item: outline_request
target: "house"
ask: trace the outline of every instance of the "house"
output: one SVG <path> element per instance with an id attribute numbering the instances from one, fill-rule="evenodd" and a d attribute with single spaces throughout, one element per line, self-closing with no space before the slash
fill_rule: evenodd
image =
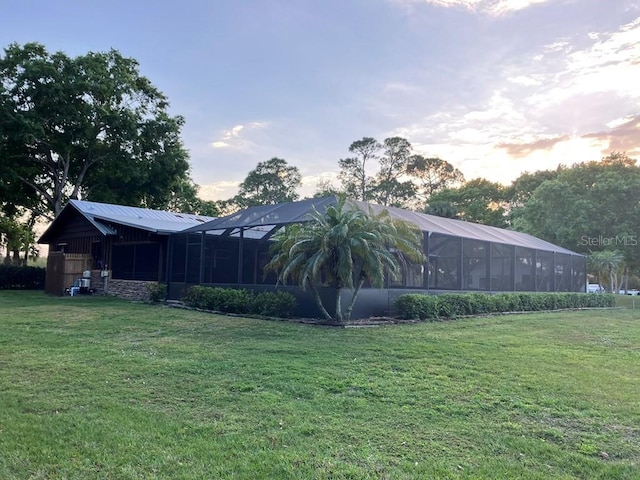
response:
<path id="1" fill-rule="evenodd" d="M 404 293 L 440 293 L 456 291 L 501 292 L 586 292 L 586 258 L 579 254 L 524 233 L 400 209 L 350 201 L 351 206 L 367 211 L 370 207 L 375 214 L 386 209 L 391 216 L 412 223 L 424 233 L 423 247 L 427 261 L 422 265 L 403 265 L 401 278 L 388 280 L 384 289 L 367 288 L 361 291 L 353 312 L 354 317 L 389 315 L 396 297 Z M 170 298 L 179 298 L 183 291 L 191 285 L 224 285 L 261 290 L 274 287 L 275 279 L 272 273 L 266 276 L 263 268 L 269 259 L 269 238 L 284 225 L 308 221 L 313 210 L 321 212 L 338 200 L 334 197 L 324 197 L 274 205 L 252 207 L 228 216 L 194 226 L 173 235 L 167 280 Z M 313 300 L 296 288 L 282 286 L 278 288 L 290 288 L 303 303 L 300 315 L 316 315 Z M 344 295 L 345 306 L 350 300 L 349 295 Z"/>
<path id="2" fill-rule="evenodd" d="M 338 201 L 331 196 L 274 205 L 252 207 L 222 218 L 215 218 L 84 201 L 71 200 L 38 241 L 50 245 L 46 292 L 59 293 L 84 271 L 90 271 L 92 285 L 129 298 L 143 298 L 147 282 L 163 282 L 167 284 L 169 298 L 178 300 L 191 285 L 204 285 L 251 289 L 255 291 L 281 289 L 290 291 L 297 296 L 300 304 L 299 315 L 316 316 L 316 306 L 310 295 L 291 285 L 278 285 L 275 274 L 263 271 L 271 256 L 269 249 L 271 236 L 285 225 L 308 221 L 313 210 L 321 212 Z M 403 293 L 486 292 L 586 292 L 586 258 L 579 254 L 524 233 L 399 209 L 351 201 L 352 208 L 371 209 L 376 213 L 386 209 L 391 216 L 412 223 L 423 232 L 423 248 L 427 261 L 421 265 L 403 265 L 401 277 L 388 280 L 384 288 L 363 288 L 353 311 L 353 318 L 391 314 L 395 299 Z M 321 295 L 332 296 L 330 289 L 320 289 Z M 348 294 L 343 296 L 345 304 L 351 300 Z"/>
<path id="3" fill-rule="evenodd" d="M 170 235 L 187 228 L 213 221 L 212 217 L 77 200 L 70 200 L 58 216 L 37 242 L 50 245 L 45 289 L 48 293 L 59 294 L 85 271 L 91 271 L 92 285 L 100 290 L 108 280 L 109 291 L 116 294 L 122 286 L 127 292 L 135 291 L 140 282 L 165 281 L 167 268 L 166 260 Z M 101 277 L 103 271 L 108 273 L 108 277 Z M 138 291 L 133 297 L 139 297 Z"/>

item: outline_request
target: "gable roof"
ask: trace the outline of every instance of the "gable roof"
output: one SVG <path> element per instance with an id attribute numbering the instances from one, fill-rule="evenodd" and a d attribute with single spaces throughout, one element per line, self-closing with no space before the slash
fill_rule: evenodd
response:
<path id="1" fill-rule="evenodd" d="M 116 235 L 115 231 L 109 224 L 117 224 L 131 227 L 159 234 L 170 234 L 198 225 L 213 221 L 215 217 L 178 213 L 165 211 L 79 200 L 70 200 L 58 216 L 38 240 L 39 243 L 47 243 L 58 228 L 58 224 L 72 211 L 76 211 L 94 226 L 102 235 Z"/>
<path id="2" fill-rule="evenodd" d="M 460 220 L 452 219 L 391 207 L 387 207 L 359 201 L 350 201 L 347 203 L 368 212 L 369 207 L 376 214 L 386 209 L 391 216 L 411 223 L 424 232 L 433 233 L 493 242 L 573 255 L 581 255 L 572 251 L 525 233 Z M 219 218 L 212 221 L 191 227 L 182 232 L 186 233 L 219 230 L 249 229 L 259 227 L 266 232 L 265 226 L 279 227 L 287 224 L 298 223 L 311 220 L 309 215 L 314 209 L 323 213 L 328 206 L 337 204 L 338 199 L 334 196 L 308 199 L 302 201 L 263 206 L 251 207 L 228 216 Z"/>

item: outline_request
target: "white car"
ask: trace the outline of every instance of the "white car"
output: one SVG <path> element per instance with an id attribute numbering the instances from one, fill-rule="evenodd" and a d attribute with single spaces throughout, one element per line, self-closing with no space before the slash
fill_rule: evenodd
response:
<path id="1" fill-rule="evenodd" d="M 588 284 L 587 287 L 587 293 L 603 293 L 606 291 L 605 290 L 601 285 L 597 284 Z"/>
<path id="2" fill-rule="evenodd" d="M 631 289 L 624 291 L 626 290 L 621 289 L 620 291 L 619 289 L 619 294 L 626 295 L 632 295 L 636 296 L 640 294 L 640 291 L 636 289 Z"/>

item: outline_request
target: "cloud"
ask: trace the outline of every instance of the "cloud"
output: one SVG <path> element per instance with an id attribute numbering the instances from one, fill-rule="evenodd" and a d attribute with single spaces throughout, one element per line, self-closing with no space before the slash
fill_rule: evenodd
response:
<path id="1" fill-rule="evenodd" d="M 219 181 L 208 184 L 199 186 L 198 196 L 205 200 L 224 200 L 229 199 L 237 194 L 240 182 L 236 181 Z M 337 173 L 332 171 L 327 171 L 319 173 L 303 176 L 301 180 L 302 184 L 298 191 L 301 197 L 311 197 L 316 191 L 321 183 L 328 182 L 329 184 L 338 185 Z"/>
<path id="2" fill-rule="evenodd" d="M 537 4 L 549 2 L 551 0 L 390 0 L 394 3 L 402 5 L 409 8 L 419 4 L 426 4 L 446 8 L 459 8 L 474 12 L 486 14 L 493 16 L 502 16 L 512 12 L 522 10 Z"/>
<path id="3" fill-rule="evenodd" d="M 231 198 L 237 193 L 239 182 L 225 181 L 221 181 L 210 184 L 199 186 L 198 196 L 204 200 L 223 200 Z"/>
<path id="4" fill-rule="evenodd" d="M 543 80 L 539 76 L 533 75 L 528 76 L 524 75 L 520 75 L 516 77 L 508 77 L 508 81 L 512 82 L 515 84 L 526 86 L 526 87 L 539 86 L 543 84 Z"/>
<path id="5" fill-rule="evenodd" d="M 339 183 L 337 173 L 332 171 L 326 171 L 310 175 L 303 176 L 301 180 L 302 185 L 299 191 L 301 197 L 311 197 L 318 189 L 322 184 L 326 183 L 333 186 L 337 186 Z"/>
<path id="6" fill-rule="evenodd" d="M 564 41 L 546 45 L 544 53 L 538 55 L 534 58 L 544 59 L 546 64 L 559 65 L 554 71 L 549 71 L 538 79 L 543 81 L 547 88 L 541 89 L 526 100 L 528 104 L 537 110 L 556 108 L 572 98 L 601 94 L 610 95 L 614 101 L 623 97 L 636 101 L 640 99 L 640 91 L 637 80 L 640 76 L 640 17 L 622 27 L 616 32 L 587 35 L 592 45 L 580 49 L 573 47 Z"/>
<path id="7" fill-rule="evenodd" d="M 252 143 L 246 138 L 248 133 L 253 130 L 262 129 L 267 126 L 267 122 L 252 122 L 245 125 L 240 124 L 226 130 L 223 130 L 217 140 L 211 142 L 211 146 L 216 149 L 230 149 L 243 150 L 251 147 Z"/>
<path id="8" fill-rule="evenodd" d="M 547 151 L 551 150 L 557 144 L 569 139 L 569 135 L 563 135 L 547 138 L 542 138 L 526 143 L 498 143 L 495 147 L 505 149 L 511 156 L 518 157 L 525 157 L 531 154 L 532 152 L 540 150 Z"/>
<path id="9" fill-rule="evenodd" d="M 552 43 L 545 45 L 543 49 L 546 52 L 567 52 L 571 50 L 571 45 L 567 38 L 557 40 Z M 589 37 L 595 40 L 596 39 L 591 37 L 592 34 L 589 34 Z"/>
<path id="10" fill-rule="evenodd" d="M 550 0 L 497 0 L 499 1 L 487 2 L 488 6 L 488 10 L 490 14 L 497 15 L 501 15 L 506 14 L 512 11 L 516 11 L 525 9 L 536 4 L 540 4 L 545 3 Z"/>
<path id="11" fill-rule="evenodd" d="M 640 114 L 634 115 L 612 121 L 608 125 L 612 127 L 608 131 L 591 133 L 581 136 L 586 139 L 593 139 L 600 143 L 606 143 L 607 147 L 601 151 L 605 155 L 612 151 L 625 152 L 630 156 L 640 155 Z"/>
<path id="12" fill-rule="evenodd" d="M 418 144 L 422 143 L 426 144 L 445 143 L 454 146 L 468 145 L 473 146 L 493 145 L 510 139 L 539 133 L 537 125 L 533 125 L 517 104 L 515 100 L 506 96 L 504 90 L 497 90 L 490 93 L 489 98 L 475 108 L 470 110 L 465 106 L 455 106 L 449 110 L 430 115 L 410 125 L 394 130 L 393 135 L 403 136 Z"/>
<path id="13" fill-rule="evenodd" d="M 587 44 L 578 49 L 578 42 L 571 43 L 566 39 L 554 41 L 531 53 L 529 58 L 544 57 L 544 62 L 533 62 L 516 58 L 503 63 L 490 78 L 486 79 L 486 86 L 476 84 L 476 88 L 485 88 L 484 98 L 471 109 L 466 105 L 451 102 L 440 111 L 417 120 L 397 130 L 397 134 L 403 134 L 410 138 L 418 138 L 425 143 L 451 141 L 455 144 L 468 143 L 476 145 L 493 142 L 497 148 L 504 149 L 508 146 L 522 153 L 528 144 L 544 148 L 548 140 L 602 131 L 609 120 L 633 114 L 640 100 L 640 91 L 637 80 L 640 76 L 640 18 L 619 27 L 619 31 L 586 36 L 579 40 Z"/>
<path id="14" fill-rule="evenodd" d="M 555 39 L 523 56 L 503 59 L 490 76 L 469 85 L 479 93 L 473 107 L 463 100 L 455 99 L 440 107 L 440 111 L 414 119 L 391 133 L 410 139 L 416 150 L 423 154 L 438 156 L 450 162 L 462 171 L 468 179 L 480 176 L 507 184 L 526 170 L 553 169 L 558 165 L 598 159 L 614 151 L 626 152 L 631 157 L 640 155 L 640 91 L 637 81 L 640 76 L 640 17 L 612 31 L 594 32 Z"/>

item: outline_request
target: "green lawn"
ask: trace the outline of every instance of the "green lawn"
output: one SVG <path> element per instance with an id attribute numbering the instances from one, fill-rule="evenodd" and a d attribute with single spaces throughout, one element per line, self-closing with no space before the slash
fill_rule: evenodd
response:
<path id="1" fill-rule="evenodd" d="M 634 309 L 639 311 L 640 314 L 640 296 L 622 295 L 616 295 L 616 306 L 622 307 L 630 309 Z"/>
<path id="2" fill-rule="evenodd" d="M 43 293 L 0 292 L 0 479 L 219 479 L 330 479 L 523 478 L 640 479 L 640 311 L 626 310 L 530 314 L 368 328 L 332 328 L 222 316 L 125 302 L 105 297 L 47 297 Z"/>

